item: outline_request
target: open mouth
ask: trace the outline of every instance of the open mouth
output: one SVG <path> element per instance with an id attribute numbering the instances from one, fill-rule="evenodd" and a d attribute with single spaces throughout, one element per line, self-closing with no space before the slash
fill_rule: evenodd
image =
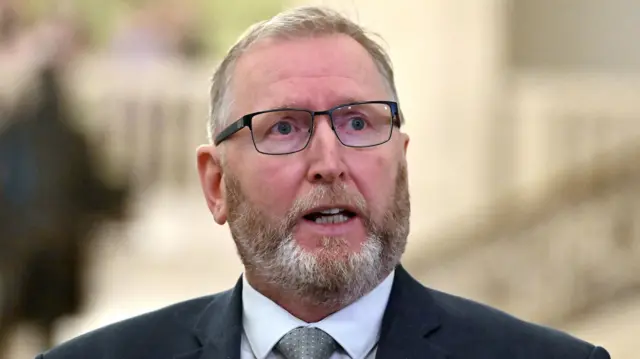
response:
<path id="1" fill-rule="evenodd" d="M 350 210 L 343 208 L 328 208 L 328 209 L 311 212 L 303 216 L 304 219 L 313 222 L 317 224 L 338 224 L 346 222 L 356 216 L 356 213 Z"/>

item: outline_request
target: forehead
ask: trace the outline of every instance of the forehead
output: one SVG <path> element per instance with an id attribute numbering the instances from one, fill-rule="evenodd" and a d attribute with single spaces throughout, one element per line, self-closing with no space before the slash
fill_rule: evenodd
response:
<path id="1" fill-rule="evenodd" d="M 329 36 L 296 38 L 292 39 L 269 39 L 253 45 L 238 61 L 233 78 L 232 87 L 235 106 L 234 111 L 245 113 L 283 106 L 294 106 L 318 110 L 322 110 L 345 102 L 388 99 L 389 95 L 382 76 L 368 52 L 355 40 L 345 35 L 333 35 Z"/>

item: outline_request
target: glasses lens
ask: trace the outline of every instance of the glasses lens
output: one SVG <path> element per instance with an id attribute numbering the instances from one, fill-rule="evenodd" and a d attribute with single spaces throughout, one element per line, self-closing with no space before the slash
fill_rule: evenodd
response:
<path id="1" fill-rule="evenodd" d="M 392 110 L 390 106 L 382 103 L 370 103 L 366 104 L 347 105 L 334 110 L 333 115 L 333 120 L 336 133 L 341 142 L 346 146 L 361 147 L 374 146 L 388 141 L 391 135 L 392 127 Z"/>
<path id="2" fill-rule="evenodd" d="M 302 150 L 306 145 L 310 137 L 312 126 L 312 116 L 309 112 L 292 110 L 283 110 L 263 113 L 253 117 L 252 122 L 252 134 L 256 149 L 260 152 L 270 154 L 284 154 Z"/>

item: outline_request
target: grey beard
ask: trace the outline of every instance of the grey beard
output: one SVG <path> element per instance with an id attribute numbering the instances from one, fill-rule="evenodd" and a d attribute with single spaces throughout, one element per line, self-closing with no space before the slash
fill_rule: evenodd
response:
<path id="1" fill-rule="evenodd" d="M 358 252 L 348 254 L 346 240 L 339 238 L 322 238 L 323 247 L 312 253 L 304 250 L 294 239 L 292 233 L 297 215 L 319 198 L 331 197 L 331 192 L 346 195 L 343 188 L 331 190 L 322 189 L 314 192 L 308 199 L 297 203 L 285 219 L 276 224 L 268 220 L 268 216 L 250 205 L 250 201 L 242 193 L 239 182 L 233 178 L 226 179 L 229 210 L 229 224 L 238 252 L 247 272 L 264 284 L 282 291 L 309 305 L 335 307 L 343 307 L 355 301 L 375 288 L 399 263 L 405 249 L 409 228 L 410 207 L 406 177 L 406 168 L 401 168 L 399 172 L 391 208 L 387 210 L 380 224 L 376 224 L 368 218 L 363 218 L 368 235 Z M 351 198 L 351 203 L 364 207 L 364 200 Z M 363 213 L 367 213 L 366 208 L 362 208 Z"/>
<path id="2" fill-rule="evenodd" d="M 381 254 L 383 250 L 380 240 L 374 237 L 370 237 L 363 243 L 359 252 L 351 254 L 344 260 L 322 260 L 322 254 L 313 254 L 306 251 L 299 246 L 292 237 L 289 236 L 281 242 L 274 256 L 265 260 L 259 257 L 254 257 L 253 267 L 261 269 L 258 275 L 265 283 L 280 289 L 312 306 L 343 307 L 355 301 L 373 289 L 393 268 L 383 269 L 382 258 Z"/>

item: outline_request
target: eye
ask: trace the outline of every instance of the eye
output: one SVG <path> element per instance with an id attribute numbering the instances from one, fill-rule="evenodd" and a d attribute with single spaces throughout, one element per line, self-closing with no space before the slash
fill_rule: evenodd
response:
<path id="1" fill-rule="evenodd" d="M 361 117 L 351 117 L 348 122 L 350 127 L 354 130 L 359 131 L 363 130 L 366 126 L 367 125 L 365 120 Z"/>
<path id="2" fill-rule="evenodd" d="M 280 121 L 273 126 L 272 129 L 275 133 L 283 135 L 287 135 L 291 133 L 293 131 L 293 127 L 291 123 L 290 122 Z"/>

